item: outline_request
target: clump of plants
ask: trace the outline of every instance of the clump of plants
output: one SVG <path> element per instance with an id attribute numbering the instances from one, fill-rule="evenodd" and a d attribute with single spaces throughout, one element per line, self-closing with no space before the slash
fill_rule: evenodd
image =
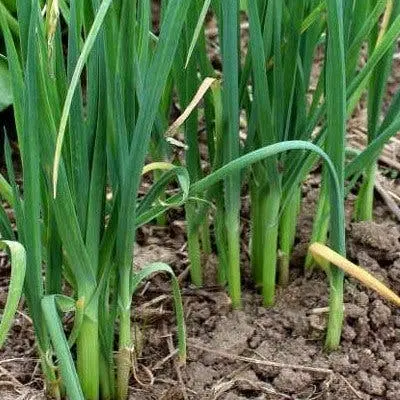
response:
<path id="1" fill-rule="evenodd" d="M 288 285 L 290 259 L 301 201 L 301 184 L 319 159 L 323 161 L 321 190 L 312 241 L 327 243 L 335 251 L 345 257 L 344 199 L 361 177 L 363 182 L 355 217 L 371 218 L 374 173 L 381 148 L 400 128 L 400 91 L 393 99 L 382 119 L 382 104 L 396 40 L 400 34 L 400 1 L 332 0 L 241 1 L 235 0 L 161 0 L 158 34 L 153 33 L 150 0 L 54 0 L 0 1 L 0 21 L 9 70 L 22 169 L 23 187 L 18 186 L 9 143 L 5 144 L 7 176 L 0 179 L 0 195 L 14 210 L 16 228 L 0 207 L 0 231 L 11 254 L 12 268 L 9 299 L 0 326 L 0 345 L 4 341 L 23 290 L 34 325 L 38 351 L 49 394 L 59 399 L 65 396 L 73 400 L 126 399 L 135 345 L 131 316 L 132 298 L 140 283 L 156 272 L 170 274 L 176 315 L 179 356 L 184 361 L 186 353 L 184 318 L 178 282 L 171 267 L 159 262 L 136 271 L 132 267 L 133 247 L 137 227 L 154 220 L 166 224 L 165 212 L 172 207 L 184 206 L 192 283 L 199 287 L 203 284 L 202 256 L 215 248 L 218 256 L 218 282 L 227 286 L 234 308 L 241 307 L 240 226 L 241 191 L 246 187 L 250 194 L 251 230 L 250 259 L 255 286 L 260 288 L 266 307 L 274 304 L 276 284 Z M 327 273 L 331 291 L 326 347 L 331 351 L 339 345 L 343 316 L 343 258 L 338 260 L 325 249 L 314 245 L 305 264 L 311 268 L 314 256 Z M 369 146 L 350 160 L 346 160 L 346 121 L 367 91 Z M 216 71 L 208 56 L 204 22 L 210 12 L 218 26 L 222 71 Z M 203 120 L 207 139 L 207 175 L 202 165 L 198 131 Z M 240 17 L 248 19 L 250 45 L 243 56 L 240 40 Z M 314 92 L 309 91 L 316 52 L 324 55 Z M 170 112 L 174 94 L 183 116 L 170 127 Z M 152 174 L 152 186 L 143 197 L 138 195 L 143 174 Z M 64 313 L 74 313 L 73 326 L 63 324 Z M 246 120 L 246 138 L 239 138 L 240 119 Z M 368 46 L 365 65 L 359 66 L 361 48 Z M 184 153 L 182 159 L 172 158 L 175 145 Z M 172 183 L 176 186 L 173 196 L 165 189 Z"/>
<path id="2" fill-rule="evenodd" d="M 146 196 L 138 206 L 138 190 L 154 124 L 159 114 L 159 105 L 167 83 L 177 46 L 176 39 L 180 34 L 189 5 L 185 2 L 171 1 L 166 6 L 157 40 L 149 35 L 150 3 L 125 1 L 71 1 L 63 11 L 55 0 L 47 2 L 44 12 L 39 1 L 20 1 L 17 5 L 19 40 L 12 34 L 5 13 L 0 14 L 13 90 L 14 108 L 23 173 L 23 193 L 16 183 L 10 148 L 6 142 L 8 182 L 3 182 L 3 194 L 15 210 L 17 234 L 2 210 L 2 237 L 20 241 L 26 250 L 27 262 L 24 293 L 34 324 L 38 349 L 49 392 L 58 399 L 66 395 L 71 399 L 126 398 L 134 345 L 131 322 L 132 296 L 141 281 L 157 271 L 171 274 L 177 319 L 180 358 L 185 359 L 185 336 L 182 307 L 177 280 L 168 265 L 155 264 L 136 272 L 132 268 L 132 254 L 138 215 L 152 205 Z M 74 324 L 68 335 L 63 331 L 62 314 L 75 312 Z"/>
<path id="3" fill-rule="evenodd" d="M 252 159 L 246 169 L 226 177 L 223 182 L 208 191 L 206 199 L 214 199 L 214 235 L 218 250 L 220 282 L 228 286 L 233 306 L 240 307 L 240 222 L 239 218 L 241 190 L 246 187 L 250 195 L 251 232 L 250 259 L 255 284 L 261 289 L 266 307 L 274 304 L 276 283 L 288 285 L 290 257 L 294 242 L 301 199 L 301 185 L 324 151 L 328 159 L 323 166 L 320 198 L 315 218 L 312 242 L 327 243 L 340 254 L 345 255 L 344 214 L 344 199 L 361 178 L 362 182 L 355 217 L 371 216 L 375 165 L 384 143 L 399 131 L 398 94 L 392 99 L 387 111 L 383 114 L 383 100 L 399 30 L 399 1 L 309 1 L 224 1 L 198 2 L 208 6 L 209 2 L 218 25 L 223 77 L 221 86 L 215 85 L 208 97 L 204 97 L 204 116 L 208 134 L 208 149 L 212 169 L 225 168 L 240 160 Z M 367 148 L 352 159 L 346 158 L 346 154 L 354 153 L 346 144 L 346 122 L 365 95 L 367 97 L 370 139 Z M 343 272 L 333 267 L 326 269 L 331 289 L 330 319 L 326 341 L 327 348 L 334 349 L 339 345 L 343 312 Z M 200 36 L 190 58 L 192 63 L 197 63 L 198 76 L 192 76 L 199 82 L 213 72 L 205 53 L 204 39 Z M 248 21 L 249 43 L 244 57 L 240 50 L 241 17 Z M 192 252 L 193 245 L 188 247 L 191 264 L 198 278 L 198 251 Z M 241 141 L 239 135 L 239 115 L 247 121 L 247 136 Z M 316 81 L 311 81 L 317 54 L 323 55 Z M 205 205 L 201 205 L 197 213 L 199 221 L 206 221 Z M 252 158 L 264 149 L 275 149 L 266 157 Z M 313 266 L 314 260 L 310 252 L 306 260 L 306 269 Z M 313 148 L 304 148 L 305 144 L 318 146 L 318 152 Z M 190 128 L 193 136 L 198 130 Z M 198 235 L 202 231 L 198 222 Z M 311 82 L 315 87 L 310 93 Z"/>

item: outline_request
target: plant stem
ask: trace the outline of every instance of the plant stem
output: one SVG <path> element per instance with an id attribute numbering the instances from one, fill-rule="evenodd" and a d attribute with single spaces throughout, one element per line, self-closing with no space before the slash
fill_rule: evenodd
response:
<path id="1" fill-rule="evenodd" d="M 364 178 L 355 206 L 355 214 L 354 216 L 357 221 L 372 221 L 373 217 L 374 188 L 375 184 L 375 178 L 377 167 L 376 163 L 373 163 L 366 171 Z"/>
<path id="2" fill-rule="evenodd" d="M 92 319 L 93 315 L 90 317 L 85 315 L 77 341 L 77 369 L 84 395 L 86 400 L 99 400 L 99 336 L 97 319 Z"/>
<path id="3" fill-rule="evenodd" d="M 100 363 L 99 367 L 100 371 L 100 382 L 101 400 L 110 400 L 115 398 L 115 392 L 114 387 L 115 383 L 113 378 L 114 376 L 113 369 L 113 365 L 109 365 L 109 364 L 103 354 L 100 357 Z"/>
<path id="4" fill-rule="evenodd" d="M 218 283 L 222 286 L 226 285 L 227 279 L 228 262 L 227 257 L 227 248 L 225 232 L 224 213 L 224 204 L 223 199 L 222 188 L 221 186 L 220 196 L 216 196 L 216 208 L 215 223 L 215 237 L 216 245 L 218 253 Z"/>
<path id="5" fill-rule="evenodd" d="M 187 203 L 185 208 L 186 210 L 187 232 L 188 254 L 190 263 L 190 267 L 191 281 L 196 287 L 201 287 L 203 284 L 201 257 L 200 240 L 199 229 L 195 227 L 192 221 L 195 211 L 195 205 Z"/>
<path id="6" fill-rule="evenodd" d="M 387 81 L 392 69 L 394 46 L 382 58 L 371 75 L 369 83 L 368 100 L 368 143 L 373 142 L 379 134 L 379 128 L 383 102 L 386 91 Z M 366 168 L 362 186 L 356 202 L 355 217 L 357 221 L 371 221 L 373 217 L 374 186 L 377 167 L 375 162 Z M 386 2 L 386 10 L 379 28 L 378 24 L 370 35 L 368 48 L 371 53 L 378 47 L 391 22 L 400 12 L 400 4 L 391 0 Z"/>
<path id="7" fill-rule="evenodd" d="M 280 243 L 279 268 L 279 285 L 283 286 L 287 286 L 289 282 L 289 270 L 290 258 L 295 239 L 296 231 L 297 219 L 300 208 L 301 194 L 300 188 L 298 188 L 292 198 L 290 199 L 283 212 L 280 223 L 280 233 L 279 231 Z"/>
<path id="8" fill-rule="evenodd" d="M 262 291 L 265 306 L 273 306 L 275 299 L 276 274 L 277 256 L 278 235 L 279 229 L 279 212 L 280 208 L 281 194 L 279 190 L 275 190 L 271 187 L 269 194 L 261 200 L 266 211 L 265 221 L 264 248 L 262 271 L 263 273 L 263 286 Z"/>
<path id="9" fill-rule="evenodd" d="M 337 173 L 340 193 L 339 198 L 344 200 L 344 179 L 346 120 L 346 87 L 344 41 L 343 12 L 343 0 L 327 0 L 328 41 L 327 46 L 326 81 L 327 125 L 329 134 L 327 141 L 327 152 L 335 166 Z M 343 289 L 344 273 L 332 265 L 329 276 L 330 280 L 330 307 L 328 329 L 326 344 L 327 350 L 334 350 L 339 346 L 343 319 Z M 331 207 L 330 226 L 330 240 L 332 248 L 344 257 L 346 253 L 345 234 L 344 201 L 342 201 L 339 207 Z M 332 205 L 336 197 L 333 188 L 333 180 L 331 177 L 329 187 L 329 193 Z"/>
<path id="10" fill-rule="evenodd" d="M 211 247 L 210 232 L 208 218 L 208 213 L 207 213 L 203 223 L 201 224 L 200 229 L 200 238 L 203 252 L 208 255 L 211 254 Z"/>
<path id="11" fill-rule="evenodd" d="M 223 139 L 224 163 L 227 163 L 239 157 L 240 153 L 239 128 L 239 73 L 240 67 L 238 33 L 239 31 L 239 3 L 235 0 L 225 0 L 221 2 L 222 20 L 222 55 L 224 79 L 224 89 L 222 93 L 224 134 Z M 229 290 L 234 308 L 239 308 L 241 304 L 240 267 L 240 200 L 241 174 L 238 172 L 227 177 L 224 182 L 225 206 L 225 223 L 228 257 L 228 278 Z"/>
<path id="12" fill-rule="evenodd" d="M 39 348 L 39 351 L 42 369 L 45 378 L 46 386 L 46 390 L 49 397 L 59 400 L 62 398 L 61 393 L 60 382 L 56 374 L 56 370 L 54 366 L 49 364 L 47 357 L 46 352 L 45 352 Z"/>
<path id="13" fill-rule="evenodd" d="M 131 329 L 130 308 L 124 308 L 120 313 L 119 347 L 117 358 L 117 400 L 126 400 L 128 396 L 128 387 L 131 363 Z"/>
<path id="14" fill-rule="evenodd" d="M 240 222 L 235 209 L 233 212 L 229 211 L 226 213 L 225 220 L 225 225 L 228 249 L 228 281 L 229 291 L 232 302 L 232 306 L 236 309 L 241 307 L 241 285 L 240 262 L 240 243 L 238 239 L 240 236 Z"/>
<path id="15" fill-rule="evenodd" d="M 261 205 L 260 195 L 260 191 L 255 182 L 252 182 L 251 185 L 250 198 L 251 196 L 251 263 L 253 278 L 257 286 L 262 284 L 262 269 L 263 249 L 264 247 L 262 241 L 264 236 L 263 231 L 264 222 L 260 207 Z"/>
<path id="16" fill-rule="evenodd" d="M 331 268 L 330 285 L 330 289 L 329 316 L 326 340 L 325 344 L 326 348 L 330 351 L 336 349 L 339 345 L 341 337 L 342 328 L 344 311 L 343 310 L 343 292 L 344 276 L 342 272 L 337 269 Z"/>
<path id="17" fill-rule="evenodd" d="M 120 271 L 118 286 L 119 284 L 119 323 L 119 345 L 116 364 L 117 364 L 117 400 L 126 400 L 128 396 L 129 381 L 131 364 L 131 350 L 132 346 L 131 325 L 131 282 L 131 267 L 128 263 L 129 268 L 125 268 Z"/>
<path id="18" fill-rule="evenodd" d="M 330 209 L 328 192 L 327 185 L 323 182 L 321 189 L 318 201 L 317 210 L 314 220 L 313 225 L 312 237 L 311 238 L 310 243 L 326 243 L 330 220 L 329 215 L 329 209 Z M 315 262 L 311 253 L 307 252 L 305 263 L 305 269 L 311 270 L 314 266 Z M 330 176 L 326 176 L 325 183 Z"/>

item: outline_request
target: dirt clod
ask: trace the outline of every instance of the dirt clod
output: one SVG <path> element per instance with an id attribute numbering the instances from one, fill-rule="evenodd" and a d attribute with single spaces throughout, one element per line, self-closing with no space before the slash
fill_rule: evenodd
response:
<path id="1" fill-rule="evenodd" d="M 241 311 L 236 311 L 232 313 L 231 318 L 223 317 L 216 323 L 215 329 L 212 333 L 212 337 L 210 341 L 209 346 L 216 349 L 238 355 L 247 347 L 247 342 L 254 332 L 254 327 L 253 327 L 247 323 L 247 315 Z"/>
<path id="2" fill-rule="evenodd" d="M 374 375 L 370 375 L 368 374 L 364 371 L 360 371 L 357 375 L 358 378 L 361 384 L 361 388 L 367 392 L 369 394 L 374 395 L 381 396 L 385 393 L 386 387 L 385 385 L 386 381 L 383 377 L 381 377 Z"/>
<path id="3" fill-rule="evenodd" d="M 305 372 L 301 372 L 295 371 L 288 369 L 283 369 L 275 379 L 274 378 L 273 384 L 275 388 L 282 392 L 293 394 L 294 393 L 299 393 L 305 390 L 312 382 L 312 378 L 310 374 Z"/>
<path id="4" fill-rule="evenodd" d="M 378 328 L 389 323 L 389 319 L 391 318 L 392 312 L 391 314 L 391 309 L 380 300 L 375 300 L 372 305 L 372 310 L 370 313 L 370 318 L 372 323 L 374 327 Z"/>
<path id="5" fill-rule="evenodd" d="M 381 224 L 374 222 L 366 221 L 362 222 L 351 223 L 351 233 L 350 248 L 353 256 L 356 256 L 356 250 L 357 246 L 363 246 L 368 255 L 377 260 L 392 260 L 392 261 L 398 257 L 400 252 L 400 245 L 399 240 L 400 234 L 397 227 L 387 223 Z"/>

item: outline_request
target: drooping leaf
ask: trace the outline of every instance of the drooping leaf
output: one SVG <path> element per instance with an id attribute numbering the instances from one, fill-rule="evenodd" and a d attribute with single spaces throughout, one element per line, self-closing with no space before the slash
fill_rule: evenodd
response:
<path id="1" fill-rule="evenodd" d="M 11 256 L 11 276 L 9 286 L 9 291 L 5 307 L 2 314 L 0 325 L 0 347 L 2 347 L 6 339 L 8 333 L 12 325 L 15 313 L 16 313 L 22 293 L 25 278 L 26 264 L 26 253 L 24 248 L 20 243 L 11 241 L 0 241 L 0 246 L 3 248 L 8 248 Z"/>

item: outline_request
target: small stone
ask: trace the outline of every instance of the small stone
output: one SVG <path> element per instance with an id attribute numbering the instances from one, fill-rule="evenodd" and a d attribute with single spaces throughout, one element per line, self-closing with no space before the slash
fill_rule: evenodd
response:
<path id="1" fill-rule="evenodd" d="M 193 362 L 188 364 L 186 368 L 186 373 L 189 378 L 191 389 L 199 393 L 203 392 L 205 388 L 209 383 L 213 381 L 213 379 L 219 376 L 216 370 L 210 367 L 205 366 L 202 362 Z"/>
<path id="2" fill-rule="evenodd" d="M 230 392 L 223 397 L 221 398 L 224 400 L 244 400 L 247 398 L 238 395 L 232 392 Z"/>
<path id="3" fill-rule="evenodd" d="M 359 344 L 364 344 L 369 340 L 370 334 L 370 328 L 367 317 L 360 317 L 356 322 L 356 330 L 355 328 L 357 335 L 355 341 Z"/>
<path id="4" fill-rule="evenodd" d="M 256 312 L 258 317 L 264 316 L 266 314 L 267 310 L 265 307 L 257 307 L 257 311 Z"/>
<path id="5" fill-rule="evenodd" d="M 400 359 L 400 343 L 394 343 L 392 347 L 392 349 L 395 355 L 396 359 Z M 396 337 L 400 337 L 400 329 L 398 329 L 396 333 Z"/>
<path id="6" fill-rule="evenodd" d="M 366 348 L 364 348 L 359 354 L 359 363 L 365 371 L 374 371 L 376 367 L 376 360 L 374 355 L 370 349 Z"/>
<path id="7" fill-rule="evenodd" d="M 248 370 L 241 373 L 234 378 L 238 380 L 236 385 L 240 392 L 250 391 L 254 389 L 254 384 L 262 383 L 265 384 L 259 380 L 256 374 L 253 370 Z"/>
<path id="8" fill-rule="evenodd" d="M 382 376 L 387 379 L 387 380 L 392 381 L 399 378 L 400 376 L 400 361 L 393 361 L 385 366 L 382 370 Z"/>
<path id="9" fill-rule="evenodd" d="M 209 344 L 209 346 L 234 355 L 238 355 L 246 349 L 249 338 L 251 338 L 254 333 L 254 327 L 247 323 L 246 314 L 241 311 L 236 311 L 228 318 L 224 316 L 219 318 L 215 325 L 215 329 L 213 332 L 213 336 Z M 207 362 L 218 359 L 218 356 L 211 353 L 207 355 Z"/>
<path id="10" fill-rule="evenodd" d="M 397 259 L 394 263 L 392 267 L 390 268 L 388 272 L 390 279 L 394 282 L 398 284 L 400 283 L 400 259 Z"/>
<path id="11" fill-rule="evenodd" d="M 354 363 L 358 363 L 359 359 L 359 354 L 357 350 L 352 348 L 350 348 L 348 354 L 349 354 L 349 358 L 350 362 Z"/>
<path id="12" fill-rule="evenodd" d="M 364 222 L 357 222 L 351 224 L 352 231 L 351 236 L 351 242 L 357 245 L 353 247 L 361 247 L 367 251 L 368 255 L 378 260 L 383 259 L 390 260 L 394 260 L 400 249 L 399 238 L 399 232 L 396 226 L 394 226 L 387 224 L 379 224 L 374 222 L 366 221 Z"/>
<path id="13" fill-rule="evenodd" d="M 384 351 L 380 353 L 381 358 L 387 363 L 394 363 L 396 360 L 395 353 L 392 351 Z"/>
<path id="14" fill-rule="evenodd" d="M 384 326 L 380 328 L 379 329 L 379 338 L 384 342 L 386 342 L 396 338 L 396 337 L 400 337 L 400 336 L 396 335 L 396 330 L 391 326 Z"/>

